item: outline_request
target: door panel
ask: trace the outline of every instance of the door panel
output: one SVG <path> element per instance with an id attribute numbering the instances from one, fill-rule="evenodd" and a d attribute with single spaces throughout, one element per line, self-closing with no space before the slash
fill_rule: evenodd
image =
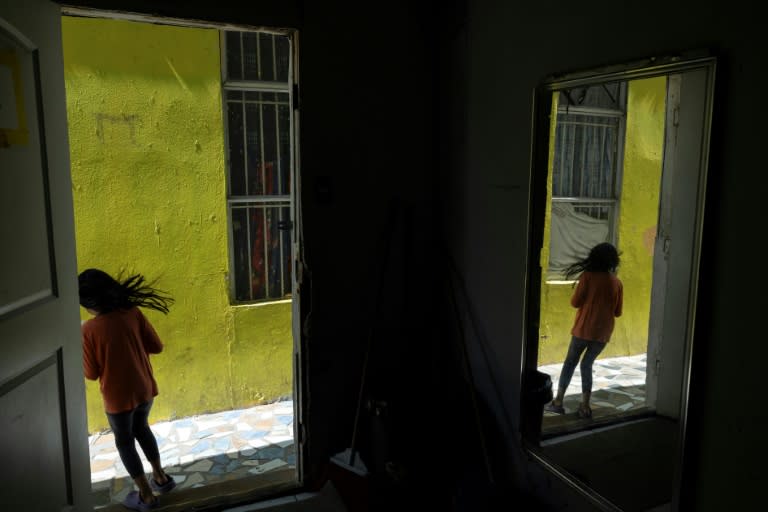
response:
<path id="1" fill-rule="evenodd" d="M 3 243 L 0 259 L 0 445 L 7 470 L 0 481 L 0 510 L 89 510 L 90 478 L 76 280 L 76 265 L 61 44 L 60 7 L 46 0 L 0 0 L 0 195 L 3 203 L 0 227 Z"/>
<path id="2" fill-rule="evenodd" d="M 675 155 L 677 154 L 678 124 L 676 118 L 679 114 L 681 75 L 672 75 L 667 77 L 667 86 L 664 155 L 656 238 L 654 244 L 654 249 L 651 306 L 649 318 L 646 384 L 646 406 L 655 409 L 657 404 L 659 374 L 662 363 L 662 340 L 668 279 L 669 252 L 671 241 L 671 235 L 674 173 Z"/>
<path id="3" fill-rule="evenodd" d="M 656 252 L 654 259 L 654 276 L 650 323 L 649 364 L 656 360 L 652 372 L 648 372 L 648 395 L 659 415 L 678 420 L 683 412 L 683 400 L 687 393 L 686 385 L 698 275 L 698 266 L 706 172 L 706 143 L 709 135 L 708 114 L 711 110 L 711 70 L 699 69 L 670 76 L 670 118 L 667 123 L 670 137 L 666 140 Z"/>

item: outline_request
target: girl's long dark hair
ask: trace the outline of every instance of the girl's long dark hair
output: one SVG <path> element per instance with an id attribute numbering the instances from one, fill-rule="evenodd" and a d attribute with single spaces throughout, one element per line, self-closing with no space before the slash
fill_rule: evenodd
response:
<path id="1" fill-rule="evenodd" d="M 154 288 L 152 283 L 147 283 L 145 277 L 140 274 L 135 274 L 123 279 L 121 274 L 115 279 L 105 272 L 98 269 L 88 269 L 79 274 L 78 278 L 80 303 L 83 307 L 103 313 L 107 313 L 119 309 L 128 309 L 132 307 L 142 307 L 152 309 L 167 314 L 174 299 L 164 292 Z"/>
<path id="2" fill-rule="evenodd" d="M 571 280 L 585 271 L 598 272 L 615 272 L 620 262 L 620 258 L 617 249 L 610 243 L 604 242 L 593 247 L 587 257 L 573 264 L 566 268 L 565 273 L 566 280 Z"/>

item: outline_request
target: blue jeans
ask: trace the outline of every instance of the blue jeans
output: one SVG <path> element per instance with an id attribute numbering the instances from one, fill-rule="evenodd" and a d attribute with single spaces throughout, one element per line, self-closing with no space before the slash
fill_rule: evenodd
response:
<path id="1" fill-rule="evenodd" d="M 148 461 L 156 461 L 160 459 L 157 442 L 148 424 L 148 417 L 153 401 L 141 404 L 130 411 L 114 414 L 107 413 L 107 417 L 115 438 L 115 443 L 122 461 L 129 474 L 133 479 L 145 473 L 135 445 L 135 440 L 139 443 Z"/>
<path id="2" fill-rule="evenodd" d="M 591 393 L 593 381 L 592 376 L 592 368 L 595 360 L 605 347 L 606 343 L 582 339 L 573 336 L 571 340 L 565 361 L 564 361 L 558 385 L 558 389 L 564 392 L 569 385 L 577 364 L 581 358 L 580 368 L 582 381 L 582 393 Z M 584 353 L 583 359 L 580 357 Z"/>

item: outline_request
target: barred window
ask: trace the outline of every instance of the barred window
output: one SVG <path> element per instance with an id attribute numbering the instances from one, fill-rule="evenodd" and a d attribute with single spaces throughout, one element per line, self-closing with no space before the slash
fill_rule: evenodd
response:
<path id="1" fill-rule="evenodd" d="M 552 183 L 549 274 L 559 276 L 571 264 L 585 257 L 595 244 L 607 241 L 616 244 L 621 169 L 622 165 L 626 95 L 624 82 L 609 85 L 564 91 L 560 93 L 556 120 Z"/>
<path id="2" fill-rule="evenodd" d="M 291 137 L 292 131 L 290 61 L 290 39 L 285 35 L 257 32 L 237 32 L 227 31 L 224 38 L 225 65 L 223 86 L 227 139 L 228 206 L 231 230 L 231 283 L 233 302 L 242 303 L 290 298 L 292 285 L 291 266 L 291 237 L 293 202 L 291 191 L 293 166 Z"/>

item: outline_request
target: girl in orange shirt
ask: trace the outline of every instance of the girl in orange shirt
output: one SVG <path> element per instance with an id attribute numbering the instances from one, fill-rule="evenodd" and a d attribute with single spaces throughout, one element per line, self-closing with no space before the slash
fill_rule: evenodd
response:
<path id="1" fill-rule="evenodd" d="M 139 490 L 130 492 L 122 504 L 133 510 L 145 511 L 158 507 L 158 500 L 153 493 L 153 489 L 162 494 L 171 490 L 175 485 L 174 479 L 163 471 L 156 439 L 148 424 L 148 417 L 154 398 L 158 392 L 148 355 L 161 352 L 163 345 L 152 326 L 138 308 L 143 307 L 154 309 L 165 314 L 173 299 L 145 283 L 144 277 L 137 274 L 122 280 L 116 280 L 101 270 L 87 269 L 78 276 L 80 305 L 95 317 L 82 325 L 84 367 L 85 377 L 94 380 L 98 379 L 108 420 L 113 432 L 120 458 Z M 150 483 L 144 473 L 143 466 L 135 446 L 136 440 L 152 466 L 153 477 Z"/>
<path id="2" fill-rule="evenodd" d="M 623 302 L 623 285 L 615 275 L 620 260 L 616 249 L 611 243 L 601 243 L 592 248 L 588 256 L 584 259 L 575 263 L 566 269 L 565 276 L 570 280 L 579 274 L 578 283 L 571 299 L 571 305 L 577 309 L 576 317 L 571 331 L 572 337 L 560 377 L 556 396 L 546 410 L 564 415 L 563 399 L 579 359 L 582 382 L 582 401 L 577 411 L 580 418 L 590 418 L 592 414 L 590 403 L 592 384 L 592 368 L 594 361 L 609 341 L 614 328 L 614 319 L 622 314 Z"/>

